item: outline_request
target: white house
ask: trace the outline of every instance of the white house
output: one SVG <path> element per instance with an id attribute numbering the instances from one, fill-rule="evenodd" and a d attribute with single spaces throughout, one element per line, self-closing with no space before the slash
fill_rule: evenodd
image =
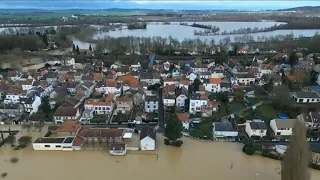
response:
<path id="1" fill-rule="evenodd" d="M 66 151 L 81 150 L 81 147 L 84 141 L 81 137 L 69 136 L 67 137 L 44 137 L 38 138 L 33 142 L 32 147 L 33 145 L 33 150 L 59 150 Z"/>
<path id="2" fill-rule="evenodd" d="M 238 132 L 237 129 L 234 128 L 231 122 L 214 122 L 212 125 L 212 134 L 214 139 L 218 140 L 222 139 L 221 140 L 235 141 L 237 136 L 238 136 Z"/>
<path id="3" fill-rule="evenodd" d="M 320 102 L 320 98 L 318 94 L 314 92 L 295 92 L 291 94 L 291 98 L 298 103 L 318 103 Z"/>
<path id="4" fill-rule="evenodd" d="M 75 68 L 75 59 L 73 58 L 67 57 L 69 58 L 65 58 L 61 60 L 60 61 L 61 64 L 67 66 L 73 66 L 71 67 Z"/>
<path id="5" fill-rule="evenodd" d="M 40 97 L 35 95 L 36 96 L 32 96 L 28 97 L 24 104 L 25 110 L 27 112 L 31 114 L 34 113 L 38 112 L 39 107 L 41 104 L 41 99 Z"/>
<path id="6" fill-rule="evenodd" d="M 163 84 L 164 87 L 170 85 L 176 85 L 176 79 L 170 78 L 168 78 L 164 80 L 164 86 Z"/>
<path id="7" fill-rule="evenodd" d="M 140 133 L 140 148 L 142 151 L 155 150 L 156 142 L 156 134 L 155 130 L 148 126 L 143 128 Z"/>
<path id="8" fill-rule="evenodd" d="M 245 124 L 245 130 L 249 137 L 255 136 L 259 136 L 261 137 L 266 136 L 267 131 L 267 127 L 264 121 L 257 119 L 255 119 L 251 121 L 247 121 Z"/>
<path id="9" fill-rule="evenodd" d="M 116 94 L 114 95 L 120 96 L 122 90 L 121 86 L 122 85 L 113 80 L 109 80 L 108 82 L 107 80 L 107 84 L 105 93 L 108 94 Z"/>
<path id="10" fill-rule="evenodd" d="M 289 136 L 293 134 L 293 130 L 294 124 L 296 121 L 296 119 L 274 119 L 270 121 L 270 126 L 273 131 L 275 135 L 284 136 Z"/>
<path id="11" fill-rule="evenodd" d="M 193 71 L 193 72 L 198 73 L 203 72 L 207 72 L 208 70 L 208 68 L 206 64 L 201 64 L 197 65 L 195 67 L 191 67 Z"/>
<path id="12" fill-rule="evenodd" d="M 92 110 L 93 109 L 95 114 L 101 115 L 102 114 L 111 114 L 111 113 L 113 110 L 114 105 L 112 101 L 102 101 L 99 99 L 87 99 L 84 104 L 84 108 L 90 110 Z"/>
<path id="13" fill-rule="evenodd" d="M 220 83 L 221 85 L 221 79 L 219 78 L 210 78 L 209 80 L 204 82 L 203 85 L 204 86 L 206 91 L 212 92 L 214 93 L 221 92 L 221 88 Z"/>
<path id="14" fill-rule="evenodd" d="M 138 62 L 137 64 L 133 64 L 129 67 L 131 67 L 131 70 L 136 71 L 137 71 L 141 68 L 141 64 Z"/>
<path id="15" fill-rule="evenodd" d="M 4 101 L 5 104 L 9 104 L 11 103 L 15 104 L 20 102 L 20 91 L 11 91 L 13 92 L 9 92 L 7 93 L 5 98 Z"/>
<path id="16" fill-rule="evenodd" d="M 199 73 L 200 79 L 210 79 L 211 77 L 211 73 L 209 72 L 201 72 Z"/>
<path id="17" fill-rule="evenodd" d="M 180 88 L 177 93 L 176 98 L 176 106 L 180 108 L 184 107 L 185 105 L 185 100 L 188 99 L 188 91 L 187 89 L 183 87 L 184 88 Z"/>
<path id="18" fill-rule="evenodd" d="M 189 80 L 191 82 L 192 82 L 199 76 L 193 72 L 192 72 L 186 76 Z"/>
<path id="19" fill-rule="evenodd" d="M 249 74 L 249 73 L 247 74 L 236 74 L 236 80 L 238 84 L 243 84 L 247 85 L 252 84 L 255 82 L 256 78 L 254 74 Z"/>
<path id="20" fill-rule="evenodd" d="M 126 144 L 124 143 L 114 143 L 110 145 L 109 153 L 112 155 L 119 156 L 125 155 L 126 153 Z"/>
<path id="21" fill-rule="evenodd" d="M 190 98 L 189 111 L 190 114 L 194 114 L 198 112 L 198 113 L 202 112 L 202 106 L 203 106 L 207 105 L 208 101 L 208 96 L 206 94 L 194 93 L 193 93 Z"/>
<path id="22" fill-rule="evenodd" d="M 164 94 L 163 101 L 164 106 L 171 106 L 169 107 L 175 106 L 175 102 L 176 98 L 175 95 L 166 94 L 165 96 Z"/>
<path id="23" fill-rule="evenodd" d="M 158 97 L 156 96 L 146 96 L 145 99 L 145 104 L 144 109 L 145 107 L 145 112 L 153 112 L 158 111 Z"/>

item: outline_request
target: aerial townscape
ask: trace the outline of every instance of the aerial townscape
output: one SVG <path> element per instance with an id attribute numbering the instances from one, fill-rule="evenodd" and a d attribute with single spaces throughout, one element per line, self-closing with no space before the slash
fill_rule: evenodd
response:
<path id="1" fill-rule="evenodd" d="M 123 9 L 98 10 L 94 13 L 90 10 L 51 11 L 41 10 L 0 10 L 0 167 L 1 178 L 18 179 L 25 177 L 29 179 L 82 179 L 107 177 L 120 179 L 153 177 L 157 179 L 169 178 L 192 179 L 196 178 L 243 179 L 259 179 L 304 180 L 320 179 L 320 35 L 320 20 L 319 7 L 301 7 L 297 8 L 270 11 L 218 11 Z"/>

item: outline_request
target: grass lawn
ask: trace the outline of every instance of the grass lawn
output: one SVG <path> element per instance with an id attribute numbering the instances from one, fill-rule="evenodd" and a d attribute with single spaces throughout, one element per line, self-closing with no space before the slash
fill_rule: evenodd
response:
<path id="1" fill-rule="evenodd" d="M 247 98 L 248 102 L 249 100 L 251 104 L 254 105 L 264 100 L 260 98 Z"/>
<path id="2" fill-rule="evenodd" d="M 229 111 L 230 113 L 234 113 L 239 111 L 247 107 L 244 105 L 244 102 L 235 101 L 235 100 L 229 103 Z"/>

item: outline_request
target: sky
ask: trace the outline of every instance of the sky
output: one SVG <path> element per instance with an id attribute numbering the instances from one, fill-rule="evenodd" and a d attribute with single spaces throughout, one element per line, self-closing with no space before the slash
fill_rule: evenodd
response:
<path id="1" fill-rule="evenodd" d="M 178 1 L 174 0 L 125 0 L 93 0 L 91 1 L 85 0 L 20 0 L 0 0 L 0 9 L 42 9 L 47 10 L 70 9 L 108 9 L 112 8 L 133 9 L 139 8 L 142 9 L 159 9 L 190 10 L 273 10 L 296 7 L 303 6 L 320 6 L 320 1 L 306 1 L 302 0 L 298 1 L 285 0 L 281 1 L 277 0 L 258 0 L 254 1 L 250 0 L 240 0 L 236 1 L 224 0 L 182 0 Z"/>

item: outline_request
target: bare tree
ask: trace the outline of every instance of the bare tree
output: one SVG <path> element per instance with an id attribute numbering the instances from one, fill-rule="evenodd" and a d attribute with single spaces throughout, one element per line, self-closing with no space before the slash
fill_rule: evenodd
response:
<path id="1" fill-rule="evenodd" d="M 310 179 L 310 175 L 308 167 L 309 166 L 310 158 L 309 148 L 308 144 L 306 140 L 306 128 L 303 122 L 299 120 L 295 123 L 294 130 L 294 134 L 293 134 L 291 142 L 289 143 L 289 147 L 287 150 L 282 163 L 281 178 L 283 180 L 308 180 Z"/>

